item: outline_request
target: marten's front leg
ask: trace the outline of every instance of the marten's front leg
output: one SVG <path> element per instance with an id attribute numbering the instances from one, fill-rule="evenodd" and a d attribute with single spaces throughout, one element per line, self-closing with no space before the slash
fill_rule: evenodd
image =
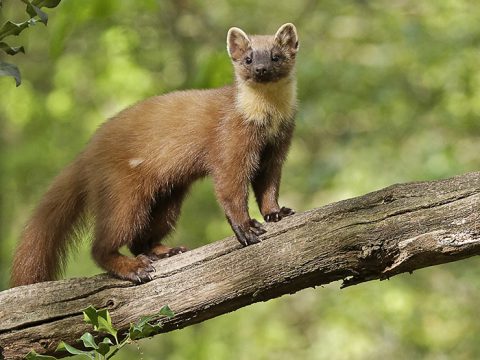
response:
<path id="1" fill-rule="evenodd" d="M 260 242 L 258 236 L 266 232 L 258 221 L 250 218 L 248 210 L 248 189 L 251 177 L 258 163 L 259 151 L 256 151 L 255 146 L 260 147 L 259 142 L 251 141 L 250 143 L 240 144 L 236 144 L 235 149 L 250 150 L 249 152 L 229 151 L 224 151 L 223 156 L 220 160 L 213 174 L 216 195 L 219 202 L 223 208 L 226 216 L 239 242 L 245 246 Z M 243 141 L 248 142 L 248 136 L 238 137 L 237 141 Z"/>
<path id="2" fill-rule="evenodd" d="M 258 236 L 266 232 L 258 221 L 250 218 L 248 211 L 248 179 L 243 179 L 240 177 L 236 179 L 228 179 L 228 175 L 224 175 L 215 178 L 215 189 L 218 200 L 225 212 L 225 214 L 239 242 L 245 246 L 260 242 Z"/>
<path id="3" fill-rule="evenodd" d="M 262 154 L 259 169 L 252 182 L 252 185 L 260 211 L 266 222 L 276 222 L 287 216 L 294 214 L 294 210 L 286 207 L 279 207 L 278 200 L 281 174 L 283 163 L 287 153 L 293 128 L 293 125 L 284 129 L 284 139 L 273 144 L 267 145 Z"/>

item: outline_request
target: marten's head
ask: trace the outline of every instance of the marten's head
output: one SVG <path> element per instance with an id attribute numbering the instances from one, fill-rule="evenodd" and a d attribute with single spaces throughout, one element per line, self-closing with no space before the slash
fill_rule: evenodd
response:
<path id="1" fill-rule="evenodd" d="M 291 22 L 281 26 L 278 30 L 275 35 L 259 35 L 249 36 L 241 29 L 233 27 L 228 31 L 227 38 L 227 49 L 234 66 L 237 79 L 247 82 L 264 83 L 275 82 L 293 75 L 296 54 L 298 50 L 298 38 L 295 26 Z"/>

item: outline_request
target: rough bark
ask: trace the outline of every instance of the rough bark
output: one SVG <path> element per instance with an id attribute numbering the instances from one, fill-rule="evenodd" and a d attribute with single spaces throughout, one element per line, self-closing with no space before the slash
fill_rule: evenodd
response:
<path id="1" fill-rule="evenodd" d="M 32 348 L 43 354 L 52 353 L 60 339 L 71 343 L 89 328 L 83 324 L 81 311 L 89 305 L 110 309 L 115 326 L 123 330 L 142 315 L 157 313 L 163 305 L 168 304 L 177 315 L 164 321 L 164 332 L 185 327 L 256 302 L 263 301 L 306 288 L 342 279 L 344 287 L 375 279 L 382 279 L 428 266 L 454 261 L 480 254 L 480 173 L 471 173 L 445 180 L 394 185 L 366 195 L 332 204 L 287 218 L 278 223 L 267 225 L 268 234 L 262 235 L 262 243 L 244 248 L 232 237 L 156 263 L 157 272 L 153 281 L 139 286 L 104 275 L 42 283 L 7 290 L 0 293 L 0 354 L 6 359 L 19 359 Z"/>

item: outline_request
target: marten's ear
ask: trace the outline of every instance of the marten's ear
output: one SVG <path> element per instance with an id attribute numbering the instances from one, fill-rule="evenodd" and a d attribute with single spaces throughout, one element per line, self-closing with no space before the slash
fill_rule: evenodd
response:
<path id="1" fill-rule="evenodd" d="M 275 35 L 275 40 L 280 46 L 288 48 L 292 50 L 293 52 L 297 52 L 299 47 L 298 38 L 297 32 L 295 26 L 291 23 L 286 23 L 279 28 Z"/>
<path id="2" fill-rule="evenodd" d="M 236 27 L 233 27 L 229 29 L 227 36 L 227 50 L 229 55 L 233 61 L 239 60 L 248 49 L 250 46 L 250 40 L 244 31 Z"/>

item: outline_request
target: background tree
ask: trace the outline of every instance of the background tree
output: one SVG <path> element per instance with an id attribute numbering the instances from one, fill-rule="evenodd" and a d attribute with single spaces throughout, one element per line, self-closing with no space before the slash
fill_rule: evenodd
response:
<path id="1" fill-rule="evenodd" d="M 284 172 L 281 200 L 300 211 L 379 188 L 392 183 L 446 177 L 480 168 L 480 77 L 478 67 L 480 38 L 479 7 L 467 0 L 389 1 L 309 1 L 281 2 L 259 1 L 216 2 L 168 1 L 63 0 L 50 16 L 49 26 L 21 33 L 9 46 L 25 45 L 29 55 L 17 54 L 14 62 L 22 69 L 23 85 L 15 89 L 11 79 L 0 78 L 0 187 L 0 288 L 5 289 L 13 249 L 25 220 L 55 174 L 80 151 L 98 125 L 124 107 L 146 97 L 176 89 L 220 86 L 232 81 L 232 70 L 224 47 L 227 28 L 237 25 L 252 33 L 272 32 L 287 20 L 296 23 L 301 41 L 298 64 L 300 106 L 294 143 Z M 469 260 L 419 272 L 412 278 L 400 276 L 380 286 L 375 282 L 339 292 L 337 286 L 306 290 L 296 295 L 250 307 L 204 323 L 141 343 L 143 358 L 188 359 L 236 359 L 411 358 L 473 358 L 480 357 L 478 297 L 480 269 L 477 258 Z M 195 185 L 171 242 L 195 247 L 229 235 L 231 231 L 215 201 L 210 180 Z M 87 241 L 69 267 L 67 276 L 86 275 L 99 272 L 89 258 Z M 0 22 L 23 20 L 25 5 L 17 0 L 4 2 Z M 122 355 L 126 359 L 140 354 L 134 346 Z M 259 215 L 252 203 L 253 215 Z"/>

